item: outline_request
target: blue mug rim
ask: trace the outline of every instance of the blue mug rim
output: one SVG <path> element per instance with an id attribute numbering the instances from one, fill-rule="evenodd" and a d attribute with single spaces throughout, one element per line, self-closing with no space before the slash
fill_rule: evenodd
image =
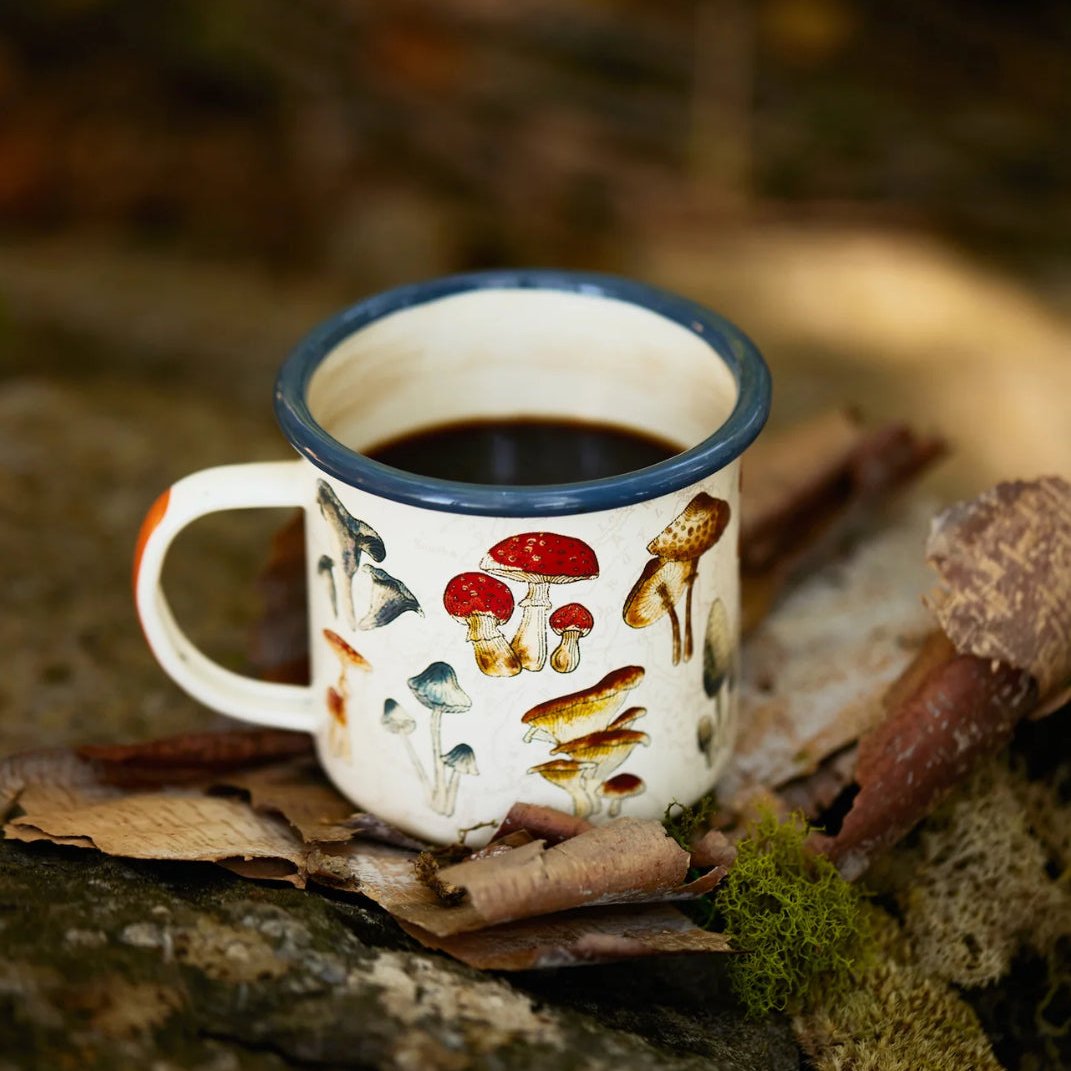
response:
<path id="1" fill-rule="evenodd" d="M 691 300 L 637 281 L 606 274 L 549 269 L 507 269 L 458 274 L 399 287 L 370 296 L 328 318 L 298 343 L 281 367 L 275 384 L 274 409 L 283 433 L 296 450 L 320 470 L 346 484 L 384 498 L 422 508 L 460 514 L 508 517 L 548 517 L 614 509 L 659 497 L 697 483 L 734 461 L 757 438 L 769 415 L 772 384 L 767 366 L 756 345 L 729 320 Z M 726 365 L 736 381 L 737 401 L 728 419 L 702 442 L 664 461 L 624 474 L 590 481 L 534 485 L 487 485 L 423 477 L 375 461 L 339 443 L 313 417 L 306 402 L 308 385 L 320 364 L 339 343 L 360 329 L 392 313 L 464 292 L 493 289 L 530 289 L 559 291 L 616 299 L 640 306 L 671 320 L 702 339 Z"/>

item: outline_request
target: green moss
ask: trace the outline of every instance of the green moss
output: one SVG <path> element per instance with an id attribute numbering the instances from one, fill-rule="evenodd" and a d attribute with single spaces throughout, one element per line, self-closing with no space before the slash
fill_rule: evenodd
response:
<path id="1" fill-rule="evenodd" d="M 766 814 L 739 844 L 736 862 L 717 892 L 715 902 L 725 930 L 736 948 L 746 953 L 733 961 L 731 972 L 732 987 L 751 1014 L 759 1015 L 795 1006 L 820 982 L 825 992 L 847 992 L 868 941 L 860 890 L 844 881 L 829 860 L 809 854 L 804 846 L 809 829 L 803 819 L 795 816 L 782 823 L 772 814 Z"/>
<path id="2" fill-rule="evenodd" d="M 694 804 L 689 806 L 674 801 L 667 806 L 663 819 L 663 825 L 669 835 L 684 849 L 690 851 L 692 843 L 696 837 L 711 828 L 718 809 L 715 796 L 710 794 L 703 797 Z"/>

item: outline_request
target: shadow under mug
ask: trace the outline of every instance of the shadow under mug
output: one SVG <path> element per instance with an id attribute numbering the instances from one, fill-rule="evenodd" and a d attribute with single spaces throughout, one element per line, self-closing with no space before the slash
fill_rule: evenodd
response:
<path id="1" fill-rule="evenodd" d="M 152 506 L 141 531 L 135 567 L 135 600 L 146 638 L 162 667 L 195 698 L 222 713 L 255 723 L 310 732 L 327 775 L 355 804 L 429 840 L 449 842 L 462 830 L 498 823 L 515 800 L 551 805 L 597 821 L 620 814 L 660 818 L 670 801 L 692 802 L 711 789 L 734 743 L 739 633 L 739 458 L 768 418 L 771 381 L 759 351 L 734 325 L 686 299 L 622 278 L 560 271 L 512 270 L 460 275 L 395 289 L 360 302 L 317 327 L 295 350 L 280 370 L 275 393 L 276 417 L 300 459 L 209 468 L 177 482 Z M 175 622 L 160 584 L 168 544 L 192 519 L 220 509 L 299 506 L 305 514 L 311 685 L 302 687 L 256 681 L 223 668 L 194 647 Z M 600 480 L 535 486 L 492 486 L 427 478 L 372 461 L 360 451 L 436 425 L 516 417 L 615 425 L 680 444 L 681 452 L 651 467 Z"/>

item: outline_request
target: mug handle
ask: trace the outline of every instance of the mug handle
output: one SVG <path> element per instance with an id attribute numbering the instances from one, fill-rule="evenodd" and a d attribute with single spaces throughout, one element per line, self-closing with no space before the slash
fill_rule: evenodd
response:
<path id="1" fill-rule="evenodd" d="M 230 671 L 204 655 L 188 638 L 176 622 L 161 585 L 161 575 L 168 548 L 178 533 L 194 520 L 209 513 L 232 509 L 302 505 L 305 476 L 303 460 L 230 465 L 207 469 L 181 479 L 160 495 L 148 512 L 140 530 L 134 559 L 133 580 L 135 603 L 146 640 L 163 669 L 192 697 L 223 714 L 272 727 L 313 732 L 317 719 L 310 687 L 265 682 Z"/>

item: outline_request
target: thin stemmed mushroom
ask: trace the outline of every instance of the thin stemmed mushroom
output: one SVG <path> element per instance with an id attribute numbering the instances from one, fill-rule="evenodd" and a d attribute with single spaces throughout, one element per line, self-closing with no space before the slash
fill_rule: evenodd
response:
<path id="1" fill-rule="evenodd" d="M 579 641 L 589 634 L 594 624 L 593 615 L 581 603 L 567 603 L 550 614 L 549 623 L 550 629 L 561 638 L 560 644 L 550 655 L 550 666 L 558 672 L 565 673 L 574 671 L 580 665 L 580 654 Z"/>
<path id="2" fill-rule="evenodd" d="M 442 813 L 446 816 L 452 816 L 455 809 L 459 783 L 461 775 L 472 776 L 478 776 L 479 772 L 473 750 L 469 745 L 463 743 L 457 745 L 441 757 L 442 761 L 451 771 L 446 786 L 444 804 Z"/>
<path id="3" fill-rule="evenodd" d="M 547 618 L 550 608 L 549 585 L 595 579 L 599 574 L 598 560 L 592 548 L 579 539 L 548 532 L 531 532 L 515 535 L 501 541 L 491 548 L 480 564 L 480 568 L 497 576 L 527 583 L 528 591 L 519 604 L 522 612 L 517 631 L 510 644 L 524 669 L 535 672 L 541 670 L 547 659 Z"/>
<path id="4" fill-rule="evenodd" d="M 332 615 L 337 618 L 338 609 L 337 600 L 337 591 L 334 576 L 334 563 L 330 556 L 324 554 L 318 559 L 317 570 L 318 575 L 325 576 L 327 581 L 329 595 L 332 611 Z"/>
<path id="5" fill-rule="evenodd" d="M 713 764 L 714 721 L 710 716 L 705 714 L 700 718 L 697 726 L 696 741 L 698 749 L 705 757 L 707 767 L 711 768 Z"/>
<path id="6" fill-rule="evenodd" d="M 489 676 L 512 676 L 521 672 L 521 664 L 516 654 L 500 631 L 500 626 L 508 621 L 514 610 L 513 597 L 506 585 L 490 576 L 476 572 L 465 572 L 453 577 L 446 586 L 443 599 L 445 609 L 454 619 L 468 625 L 467 641 L 473 645 L 476 663 L 481 672 Z"/>
<path id="7" fill-rule="evenodd" d="M 364 563 L 360 568 L 361 577 L 367 577 L 371 588 L 368 600 L 368 608 L 357 624 L 357 629 L 370 630 L 385 626 L 406 612 L 414 612 L 423 617 L 423 611 L 418 600 L 403 582 L 381 568 Z"/>
<path id="8" fill-rule="evenodd" d="M 411 762 L 415 769 L 426 794 L 430 794 L 431 787 L 423 767 L 409 738 L 416 729 L 416 721 L 392 698 L 387 698 L 384 703 L 381 724 L 392 734 L 401 736 Z"/>
<path id="9" fill-rule="evenodd" d="M 472 704 L 471 699 L 461 686 L 452 667 L 446 663 L 439 661 L 430 664 L 424 671 L 408 680 L 407 684 L 414 695 L 431 713 L 431 735 L 432 751 L 435 767 L 430 804 L 438 813 L 445 814 L 446 797 L 445 774 L 441 736 L 441 721 L 444 713 L 457 713 L 469 710 Z"/>
<path id="10" fill-rule="evenodd" d="M 704 640 L 703 663 L 703 686 L 705 694 L 714 701 L 718 724 L 718 739 L 730 739 L 734 731 L 730 715 L 733 709 L 733 686 L 736 669 L 736 645 L 725 605 L 720 598 L 715 598 L 708 615 Z M 712 762 L 713 754 L 712 750 L 707 760 Z"/>
<path id="11" fill-rule="evenodd" d="M 581 762 L 570 759 L 556 759 L 529 768 L 528 773 L 538 774 L 551 784 L 562 789 L 568 793 L 573 803 L 573 813 L 575 817 L 584 818 L 591 814 L 595 808 L 595 802 L 588 791 L 586 774 L 595 768 L 595 763 Z"/>
<path id="12" fill-rule="evenodd" d="M 339 661 L 340 669 L 336 687 L 329 687 L 327 694 L 327 702 L 332 718 L 329 734 L 329 746 L 334 754 L 349 755 L 346 708 L 349 695 L 347 672 L 352 667 L 369 673 L 372 668 L 369 662 L 337 633 L 330 629 L 324 628 L 322 634 L 328 645 Z"/>
<path id="13" fill-rule="evenodd" d="M 321 478 L 317 483 L 317 502 L 321 513 L 334 534 L 339 547 L 339 564 L 343 575 L 342 600 L 347 622 L 351 629 L 357 629 L 356 615 L 354 608 L 352 586 L 362 555 L 366 554 L 377 562 L 381 562 L 386 554 L 384 543 L 376 531 L 364 522 L 352 516 L 341 502 L 332 487 Z"/>
<path id="14" fill-rule="evenodd" d="M 626 623 L 635 628 L 646 627 L 664 615 L 669 615 L 673 641 L 672 664 L 690 660 L 693 652 L 692 617 L 691 613 L 693 589 L 698 573 L 698 559 L 718 542 L 729 522 L 730 508 L 727 502 L 700 491 L 687 505 L 647 546 L 648 552 L 655 556 L 645 567 L 626 599 L 623 614 Z M 680 624 L 674 607 L 683 593 L 685 600 L 685 626 L 682 646 Z"/>
<path id="15" fill-rule="evenodd" d="M 613 818 L 619 814 L 624 800 L 642 794 L 646 788 L 645 782 L 638 776 L 626 773 L 621 773 L 609 779 L 598 787 L 597 794 L 609 802 L 608 817 Z"/>

